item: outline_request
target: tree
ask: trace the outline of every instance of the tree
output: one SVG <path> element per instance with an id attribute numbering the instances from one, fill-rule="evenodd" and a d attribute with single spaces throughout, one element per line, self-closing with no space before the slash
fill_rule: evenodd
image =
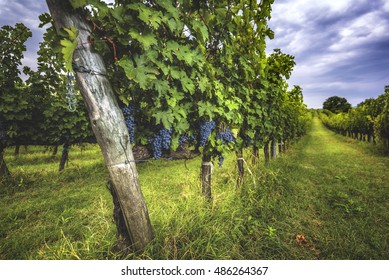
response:
<path id="1" fill-rule="evenodd" d="M 346 98 L 336 96 L 332 96 L 324 101 L 323 105 L 323 109 L 325 109 L 329 110 L 334 113 L 338 113 L 343 112 L 347 113 L 352 107 L 350 103 L 348 102 Z"/>
<path id="2" fill-rule="evenodd" d="M 85 107 L 79 94 L 76 94 L 76 88 L 74 84 L 74 77 L 66 73 L 63 60 L 59 52 L 53 52 L 53 49 L 57 48 L 59 44 L 59 37 L 51 25 L 46 31 L 44 35 L 44 40 L 40 43 L 37 72 L 29 69 L 24 69 L 25 74 L 29 76 L 26 81 L 27 87 L 26 91 L 29 97 L 29 108 L 31 112 L 31 121 L 25 129 L 29 136 L 19 140 L 21 144 L 34 144 L 34 143 L 54 146 L 63 145 L 62 155 L 59 170 L 63 170 L 68 158 L 68 153 L 70 146 L 77 143 L 90 142 L 95 142 Z M 51 18 L 48 14 L 44 14 L 40 16 L 42 22 L 41 26 L 51 22 Z M 74 94 L 70 101 L 77 101 L 78 106 L 69 105 L 68 94 Z M 21 142 L 26 140 L 30 142 L 25 143 Z"/>
<path id="3" fill-rule="evenodd" d="M 117 209 L 120 213 L 117 221 L 119 242 L 123 250 L 130 246 L 137 250 L 143 249 L 153 238 L 153 234 L 147 208 L 144 199 L 140 186 L 137 170 L 134 160 L 128 131 L 111 84 L 106 75 L 107 71 L 101 55 L 93 51 L 91 44 L 84 44 L 91 39 L 93 29 L 83 9 L 74 9 L 69 1 L 57 0 L 46 0 L 47 4 L 51 14 L 57 33 L 67 29 L 71 40 L 63 41 L 64 46 L 80 46 L 72 53 L 66 53 L 65 47 L 63 51 L 72 58 L 70 62 L 80 67 L 72 67 L 76 70 L 76 79 L 85 102 L 96 139 L 102 150 L 106 166 L 109 172 L 112 194 L 117 204 Z M 123 222 L 125 231 L 120 230 Z M 91 69 L 88 73 L 81 69 Z"/>
<path id="4" fill-rule="evenodd" d="M 9 174 L 6 164 L 3 159 L 3 152 L 10 139 L 15 135 L 15 132 L 19 130 L 20 124 L 20 120 L 26 119 L 26 109 L 28 104 L 22 95 L 23 83 L 20 77 L 19 78 L 20 71 L 18 67 L 21 66 L 21 61 L 23 57 L 23 53 L 26 49 L 25 45 L 25 41 L 32 35 L 29 29 L 19 22 L 13 27 L 7 25 L 0 28 L 0 41 L 2 42 L 0 46 L 0 123 L 0 177 Z"/>

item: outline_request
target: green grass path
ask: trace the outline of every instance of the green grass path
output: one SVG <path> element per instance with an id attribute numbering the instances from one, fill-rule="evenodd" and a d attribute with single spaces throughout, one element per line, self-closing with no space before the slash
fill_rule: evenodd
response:
<path id="1" fill-rule="evenodd" d="M 294 211 L 290 218 L 293 224 L 293 230 L 298 234 L 303 235 L 307 243 L 302 245 L 302 257 L 307 258 L 338 259 L 389 259 L 389 249 L 388 245 L 389 233 L 389 158 L 374 154 L 373 144 L 363 143 L 341 136 L 337 135 L 323 126 L 319 119 L 314 118 L 311 131 L 284 156 L 279 158 L 271 167 L 283 173 L 294 192 L 296 197 L 284 200 Z"/>
<path id="2" fill-rule="evenodd" d="M 255 166 L 250 165 L 251 150 L 244 151 L 247 161 L 255 176 L 255 184 L 250 174 L 246 173 L 245 186 L 236 189 L 237 170 L 235 154 L 228 155 L 223 168 L 215 168 L 212 178 L 213 203 L 209 204 L 201 197 L 201 186 L 198 178 L 201 161 L 200 157 L 188 161 L 154 160 L 138 165 L 140 179 L 156 238 L 142 254 L 128 255 L 128 259 L 389 259 L 389 204 L 389 157 L 380 156 L 373 144 L 362 143 L 336 134 L 327 130 L 316 117 L 308 134 L 267 167 L 260 163 Z M 13 157 L 13 150 L 8 149 L 5 157 L 13 176 L 0 182 L 0 259 L 111 259 L 122 258 L 114 249 L 116 238 L 115 226 L 112 220 L 112 199 L 106 187 L 108 177 L 99 147 L 90 145 L 84 149 L 77 147 L 72 148 L 69 164 L 63 172 L 58 173 L 59 156 L 53 157 L 40 147 L 29 147 L 28 151 L 23 150 L 18 158 Z"/>

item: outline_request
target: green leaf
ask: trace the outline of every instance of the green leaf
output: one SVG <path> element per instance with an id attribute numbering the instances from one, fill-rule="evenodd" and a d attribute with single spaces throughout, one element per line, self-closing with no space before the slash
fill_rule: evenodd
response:
<path id="1" fill-rule="evenodd" d="M 169 107 L 171 108 L 175 108 L 176 104 L 177 106 L 177 100 L 173 97 L 169 97 L 171 98 L 167 98 L 166 100 L 168 104 Z"/>
<path id="2" fill-rule="evenodd" d="M 174 66 L 170 67 L 170 74 L 172 77 L 172 78 L 176 79 L 180 79 L 181 77 L 181 70 L 177 67 Z"/>
<path id="3" fill-rule="evenodd" d="M 61 46 L 62 44 L 62 48 L 61 52 L 62 52 L 65 63 L 65 66 L 68 71 L 73 72 L 72 64 L 73 54 L 75 49 L 77 45 L 77 42 L 73 42 L 67 39 L 62 39 L 60 42 Z"/>
<path id="4" fill-rule="evenodd" d="M 39 28 L 41 28 L 47 24 L 51 22 L 52 19 L 50 15 L 51 14 L 45 13 L 44 13 L 39 16 L 39 20 L 42 22 L 39 24 Z"/>
<path id="5" fill-rule="evenodd" d="M 197 36 L 199 40 L 200 38 L 203 43 L 205 43 L 207 41 L 209 34 L 208 35 L 208 30 L 206 25 L 202 24 L 202 22 L 198 21 L 193 21 L 192 23 L 193 29 L 201 36 Z"/>
<path id="6" fill-rule="evenodd" d="M 192 80 L 187 77 L 181 77 L 181 80 L 180 80 L 183 90 L 191 94 L 193 94 L 195 91 L 195 86 Z"/>
<path id="7" fill-rule="evenodd" d="M 159 74 L 159 70 L 147 64 L 147 57 L 144 55 L 134 56 L 135 64 L 126 56 L 125 56 L 117 62 L 124 70 L 128 79 L 133 80 L 138 84 L 140 88 L 145 90 L 147 89 L 151 89 L 153 85 L 152 82 L 158 78 L 155 76 Z"/>
<path id="8" fill-rule="evenodd" d="M 162 123 L 165 128 L 169 129 L 174 121 L 174 117 L 171 111 L 161 111 L 154 114 L 152 116 L 156 118 L 156 122 L 157 124 L 161 124 Z"/>
<path id="9" fill-rule="evenodd" d="M 211 118 L 213 117 L 213 109 L 214 109 L 211 103 L 207 101 L 205 102 L 201 101 L 198 103 L 199 109 L 199 115 L 200 117 L 207 116 Z"/>
<path id="10" fill-rule="evenodd" d="M 153 84 L 155 89 L 159 94 L 161 96 L 165 95 L 166 91 L 167 93 L 170 87 L 168 81 L 164 80 L 156 80 L 152 82 L 154 83 Z"/>
<path id="11" fill-rule="evenodd" d="M 179 145 L 179 136 L 174 136 L 175 137 L 172 137 L 171 144 L 171 148 L 174 152 L 175 151 L 178 149 Z"/>
<path id="12" fill-rule="evenodd" d="M 66 28 L 63 29 L 68 33 L 68 39 L 62 39 L 60 42 L 62 49 L 61 51 L 63 55 L 63 57 L 65 61 L 65 66 L 68 71 L 73 72 L 74 72 L 72 66 L 73 54 L 77 46 L 77 42 L 76 38 L 78 34 L 78 30 L 73 26 L 71 26 L 70 29 Z"/>
<path id="13" fill-rule="evenodd" d="M 201 92 L 205 92 L 209 84 L 209 79 L 205 76 L 201 76 L 203 77 L 200 77 L 198 82 L 199 88 Z"/>
<path id="14" fill-rule="evenodd" d="M 112 15 L 117 21 L 122 22 L 124 21 L 123 17 L 124 9 L 122 6 L 118 6 L 113 9 L 109 9 L 109 11 Z"/>
<path id="15" fill-rule="evenodd" d="M 151 46 L 157 44 L 157 40 L 154 34 L 150 32 L 145 34 L 140 34 L 136 31 L 130 31 L 129 34 L 132 38 L 138 41 L 142 44 L 145 49 L 147 49 Z"/>
<path id="16" fill-rule="evenodd" d="M 179 19 L 179 10 L 172 5 L 171 2 L 164 0 L 157 0 L 156 3 L 167 11 L 170 15 L 171 16 L 175 19 Z"/>
<path id="17" fill-rule="evenodd" d="M 138 18 L 142 21 L 147 24 L 151 24 L 154 28 L 158 28 L 161 23 L 162 17 L 162 13 L 153 9 L 148 7 L 141 3 L 137 3 L 133 4 L 127 5 L 128 8 L 135 10 L 139 13 Z"/>

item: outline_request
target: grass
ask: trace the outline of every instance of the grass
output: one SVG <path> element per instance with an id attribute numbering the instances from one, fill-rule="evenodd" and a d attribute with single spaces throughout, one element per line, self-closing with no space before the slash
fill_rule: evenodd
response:
<path id="1" fill-rule="evenodd" d="M 144 251 L 125 256 L 118 255 L 114 250 L 116 230 L 112 218 L 112 199 L 106 187 L 108 176 L 103 164 L 100 150 L 96 146 L 74 147 L 70 153 L 70 161 L 64 172 L 58 173 L 59 156 L 53 157 L 38 147 L 30 147 L 15 159 L 11 150 L 7 150 L 5 158 L 13 175 L 0 183 L 0 259 L 244 259 L 389 259 L 388 236 L 388 205 L 389 159 L 378 154 L 372 146 L 333 134 L 314 119 L 311 131 L 288 151 L 266 167 L 261 162 L 256 166 L 248 165 L 255 175 L 255 181 L 247 172 L 244 187 L 236 189 L 237 172 L 234 155 L 227 156 L 223 169 L 215 167 L 213 175 L 213 201 L 210 205 L 200 196 L 201 188 L 199 180 L 200 158 L 189 160 L 152 160 L 138 165 L 140 179 L 156 238 Z M 245 151 L 245 159 L 250 162 L 250 152 Z"/>

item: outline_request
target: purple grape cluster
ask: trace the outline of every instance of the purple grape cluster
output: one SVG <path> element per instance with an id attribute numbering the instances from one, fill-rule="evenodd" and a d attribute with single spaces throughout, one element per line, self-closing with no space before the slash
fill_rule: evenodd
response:
<path id="1" fill-rule="evenodd" d="M 135 107 L 133 104 L 129 104 L 128 106 L 122 108 L 122 110 L 125 122 L 128 129 L 129 134 L 130 138 L 130 142 L 133 144 L 135 142 L 134 137 L 135 139 Z"/>
<path id="2" fill-rule="evenodd" d="M 169 149 L 171 145 L 171 136 L 173 129 L 167 129 L 163 127 L 158 130 L 152 136 L 148 138 L 148 143 L 151 144 L 154 158 L 157 159 L 161 158 L 162 156 L 163 149 Z"/>
<path id="3" fill-rule="evenodd" d="M 200 123 L 199 143 L 199 145 L 203 147 L 206 143 L 213 129 L 214 130 L 216 126 L 216 125 L 215 121 L 212 120 L 210 121 Z"/>
<path id="4" fill-rule="evenodd" d="M 221 131 L 217 132 L 216 137 L 217 140 L 221 139 L 223 144 L 225 143 L 234 142 L 235 142 L 235 138 L 232 132 L 227 128 L 223 131 Z"/>

